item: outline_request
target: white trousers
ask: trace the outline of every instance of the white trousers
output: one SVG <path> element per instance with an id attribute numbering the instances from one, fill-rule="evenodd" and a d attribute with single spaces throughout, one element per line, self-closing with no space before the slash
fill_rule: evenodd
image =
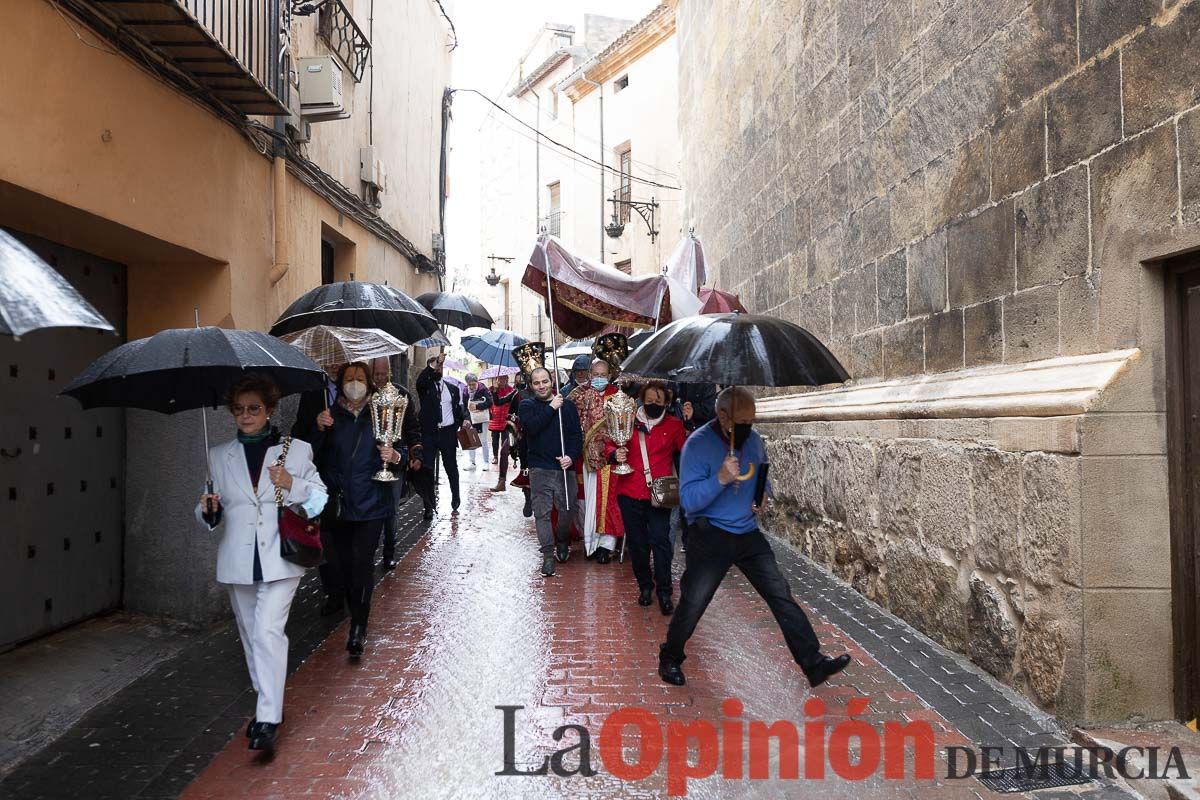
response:
<path id="1" fill-rule="evenodd" d="M 273 581 L 250 584 L 227 584 L 253 688 L 257 694 L 256 721 L 278 724 L 282 719 L 284 688 L 287 674 L 288 644 L 285 628 L 292 602 L 300 581 L 300 576 Z"/>
<path id="2" fill-rule="evenodd" d="M 481 447 L 468 451 L 471 466 L 475 466 L 477 453 L 482 455 L 482 462 L 485 469 L 490 465 L 491 458 L 490 451 L 490 440 L 491 434 L 485 422 L 482 430 L 479 434 L 481 442 Z"/>

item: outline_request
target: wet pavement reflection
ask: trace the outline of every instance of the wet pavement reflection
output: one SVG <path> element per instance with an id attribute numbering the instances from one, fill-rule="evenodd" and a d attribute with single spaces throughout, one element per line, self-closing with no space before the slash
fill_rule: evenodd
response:
<path id="1" fill-rule="evenodd" d="M 814 615 L 813 622 L 828 652 L 851 652 L 856 663 L 829 683 L 812 691 L 789 655 L 770 612 L 738 572 L 730 572 L 689 645 L 686 687 L 669 687 L 657 677 L 657 649 L 668 623 L 656 606 L 639 607 L 630 562 L 601 565 L 585 559 L 577 544 L 554 578 L 542 578 L 532 521 L 521 516 L 521 491 L 491 492 L 496 472 L 464 470 L 461 513 L 451 515 L 446 490 L 431 528 L 375 590 L 366 654 L 357 664 L 346 659 L 344 623 L 289 679 L 277 755 L 272 762 L 257 761 L 239 734 L 182 795 L 187 798 L 272 797 L 416 798 L 655 797 L 667 795 L 665 762 L 641 781 L 624 781 L 605 769 L 598 747 L 604 718 L 621 707 L 639 706 L 662 722 L 723 721 L 721 702 L 732 697 L 742 702 L 744 720 L 792 720 L 803 737 L 804 703 L 815 695 L 826 703 L 828 727 L 846 719 L 851 697 L 871 698 L 863 718 L 880 731 L 884 721 L 928 720 L 939 748 L 967 740 L 838 628 Z M 989 794 L 975 780 L 926 782 L 884 780 L 880 774 L 850 783 L 827 772 L 823 780 L 730 780 L 717 776 L 687 782 L 689 797 L 972 797 Z M 502 705 L 525 707 L 515 715 L 515 764 L 526 771 L 557 750 L 579 741 L 573 731 L 557 743 L 552 735 L 560 725 L 581 724 L 590 731 L 594 777 L 503 777 L 504 744 Z M 630 764 L 639 758 L 633 729 L 627 729 L 623 741 Z M 778 776 L 779 754 L 771 748 L 770 774 Z M 676 581 L 686 555 L 676 549 Z M 571 769 L 579 761 L 575 751 L 565 761 Z"/>

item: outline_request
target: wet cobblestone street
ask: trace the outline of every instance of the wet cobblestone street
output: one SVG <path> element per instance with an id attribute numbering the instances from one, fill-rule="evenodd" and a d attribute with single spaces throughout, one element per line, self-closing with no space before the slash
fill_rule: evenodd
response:
<path id="1" fill-rule="evenodd" d="M 827 767 L 822 781 L 800 780 L 779 780 L 779 755 L 772 749 L 769 780 L 727 780 L 719 774 L 686 783 L 690 797 L 987 797 L 992 793 L 975 779 L 946 781 L 942 750 L 947 745 L 1063 742 L 1061 733 L 1013 696 L 779 544 L 778 559 L 829 653 L 851 652 L 855 662 L 842 674 L 813 691 L 792 661 L 767 607 L 735 570 L 721 587 L 689 646 L 686 687 L 667 686 L 656 676 L 657 650 L 668 621 L 655 606 L 640 608 L 630 563 L 601 565 L 584 559 L 577 546 L 553 579 L 542 578 L 532 521 L 521 517 L 521 492 L 490 493 L 496 473 L 464 471 L 462 513 L 451 516 L 444 488 L 438 515 L 426 532 L 418 502 L 405 505 L 404 559 L 375 589 L 366 655 L 356 664 L 345 653 L 346 627 L 311 614 L 320 594 L 310 579 L 301 602 L 314 622 L 306 637 L 293 635 L 294 663 L 311 651 L 289 678 L 277 756 L 269 763 L 248 752 L 242 730 L 253 706 L 234 636 L 210 654 L 208 678 L 163 698 L 158 682 L 173 680 L 170 670 L 156 671 L 91 714 L 62 739 L 0 784 L 6 797 L 66 796 L 72 780 L 90 797 L 281 798 L 407 798 L 656 797 L 668 795 L 666 757 L 644 780 L 624 781 L 607 770 L 599 748 L 604 719 L 618 708 L 637 706 L 655 715 L 661 724 L 707 720 L 720 727 L 723 701 L 733 697 L 744 705 L 743 721 L 792 720 L 804 741 L 805 702 L 818 697 L 826 706 L 826 731 L 846 720 L 851 698 L 870 699 L 862 718 L 879 732 L 885 722 L 929 721 L 936 741 L 936 780 L 914 782 L 910 762 L 904 780 L 884 780 L 882 770 L 862 781 L 844 781 Z M 504 776 L 504 716 L 497 706 L 523 706 L 515 715 L 515 764 L 525 772 L 579 739 L 574 731 L 555 742 L 554 729 L 571 723 L 590 731 L 592 777 Z M 1094 785 L 1029 796 L 1119 796 L 1114 788 Z M 207 692 L 210 716 L 183 710 L 195 692 Z M 631 727 L 623 740 L 628 764 L 639 758 Z M 152 735 L 173 718 L 180 740 Z M 569 770 L 579 762 L 575 750 L 564 760 Z M 676 550 L 676 579 L 686 554 Z M 178 747 L 170 758 L 154 756 L 165 748 Z M 189 717 L 174 716 L 173 702 Z"/>

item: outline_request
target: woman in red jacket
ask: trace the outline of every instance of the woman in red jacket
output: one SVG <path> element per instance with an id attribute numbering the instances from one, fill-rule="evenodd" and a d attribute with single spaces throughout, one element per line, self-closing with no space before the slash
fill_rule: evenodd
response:
<path id="1" fill-rule="evenodd" d="M 515 390 L 509 384 L 509 376 L 501 375 L 496 380 L 492 390 L 492 403 L 488 428 L 492 444 L 492 464 L 500 463 L 501 471 L 493 491 L 504 491 L 507 485 L 506 478 L 508 459 L 509 435 L 506 429 L 512 401 L 516 396 Z M 502 449 L 505 451 L 501 459 Z"/>
<path id="2" fill-rule="evenodd" d="M 684 445 L 687 436 L 683 423 L 677 418 L 665 413 L 671 402 L 670 392 L 664 383 L 654 381 L 642 385 L 639 394 L 641 405 L 637 412 L 633 435 L 627 446 L 619 447 L 609 441 L 605 450 L 612 462 L 629 464 L 633 474 L 620 476 L 616 485 L 617 497 L 635 575 L 640 588 L 639 605 L 650 606 L 655 589 L 663 615 L 673 614 L 671 567 L 673 554 L 670 538 L 670 508 L 653 507 L 650 497 L 651 480 L 674 475 L 675 461 Z M 651 552 L 654 563 L 651 571 Z"/>

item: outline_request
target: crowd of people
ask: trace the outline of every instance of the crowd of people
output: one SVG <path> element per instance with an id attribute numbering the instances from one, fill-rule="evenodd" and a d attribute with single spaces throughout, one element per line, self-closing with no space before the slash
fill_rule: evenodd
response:
<path id="1" fill-rule="evenodd" d="M 323 390 L 303 396 L 291 434 L 285 437 L 270 423 L 280 391 L 266 376 L 249 376 L 230 391 L 228 405 L 238 427 L 237 439 L 210 449 L 213 486 L 201 496 L 196 515 L 210 529 L 224 528 L 218 551 L 217 581 L 227 586 L 258 703 L 247 732 L 252 749 L 272 750 L 282 717 L 287 658 L 286 616 L 305 568 L 280 557 L 280 511 L 286 504 L 320 520 L 325 563 L 320 567 L 326 614 L 350 612 L 346 651 L 356 660 L 366 651 L 376 549 L 384 538 L 383 567 L 395 568 L 396 504 L 410 487 L 422 499 L 426 520 L 434 516 L 439 459 L 456 514 L 461 503 L 458 457 L 461 435 L 478 434 L 480 447 L 470 449 L 470 469 L 497 467 L 496 493 L 516 487 L 525 493 L 524 515 L 534 520 L 543 576 L 551 579 L 577 546 L 593 564 L 607 565 L 629 553 L 639 606 L 657 605 L 670 620 L 659 654 L 659 676 L 666 682 L 683 686 L 684 647 L 730 567 L 737 566 L 770 607 L 792 655 L 814 687 L 847 666 L 850 658 L 824 656 L 808 618 L 795 600 L 756 521 L 769 499 L 766 471 L 766 446 L 753 428 L 756 400 L 745 388 L 620 378 L 620 365 L 628 350 L 621 334 L 598 338 L 592 356 L 575 359 L 569 380 L 559 387 L 540 343 L 524 344 L 513 352 L 520 369 L 513 383 L 503 374 L 489 387 L 470 373 L 465 390 L 444 375 L 445 353 L 430 357 L 415 382 L 416 396 L 397 386 L 406 403 L 398 441 L 378 443 L 369 408 L 373 393 L 393 380 L 388 359 L 344 364 Z M 676 606 L 672 571 L 677 538 L 687 556 Z M 615 434 L 609 418 L 618 406 L 633 414 L 627 437 Z M 381 466 L 394 472 L 397 481 L 377 480 Z"/>

